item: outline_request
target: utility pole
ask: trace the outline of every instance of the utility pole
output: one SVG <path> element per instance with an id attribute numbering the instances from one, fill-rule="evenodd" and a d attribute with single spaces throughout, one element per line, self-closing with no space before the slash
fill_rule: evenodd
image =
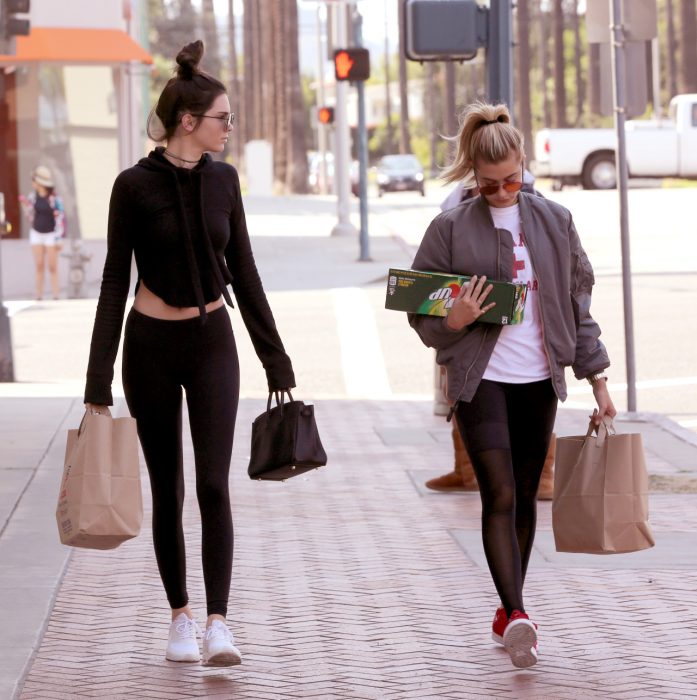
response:
<path id="1" fill-rule="evenodd" d="M 628 172 L 626 156 L 626 135 L 625 131 L 626 111 L 626 74 L 625 51 L 625 30 L 623 22 L 622 0 L 609 0 L 610 4 L 612 55 L 613 89 L 615 124 L 617 135 L 616 166 L 618 189 L 620 201 L 620 222 L 622 265 L 627 386 L 627 405 L 629 413 L 637 411 L 636 396 L 636 377 L 634 343 L 633 316 L 628 211 Z"/>
<path id="2" fill-rule="evenodd" d="M 335 135 L 334 181 L 337 197 L 337 207 L 338 221 L 332 230 L 331 235 L 355 235 L 357 231 L 350 221 L 350 181 L 349 174 L 351 158 L 350 153 L 350 133 L 347 115 L 347 105 L 348 83 L 343 81 L 336 81 Z M 346 47 L 348 43 L 347 13 L 343 3 L 337 3 L 330 8 L 333 12 L 333 18 L 337 31 L 336 45 Z"/>

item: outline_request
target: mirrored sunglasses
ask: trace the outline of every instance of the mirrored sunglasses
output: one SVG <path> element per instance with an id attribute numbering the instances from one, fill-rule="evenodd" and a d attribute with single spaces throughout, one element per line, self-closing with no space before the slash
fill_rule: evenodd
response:
<path id="1" fill-rule="evenodd" d="M 505 191 L 509 193 L 513 193 L 521 190 L 523 183 L 522 181 L 518 181 L 514 182 L 506 182 L 489 185 L 479 185 L 479 192 L 484 195 L 492 195 L 496 194 L 501 186 L 502 186 Z"/>

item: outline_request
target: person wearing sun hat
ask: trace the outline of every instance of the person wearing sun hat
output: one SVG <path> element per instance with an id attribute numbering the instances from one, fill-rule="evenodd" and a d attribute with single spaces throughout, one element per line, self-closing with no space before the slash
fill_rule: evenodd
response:
<path id="1" fill-rule="evenodd" d="M 45 273 L 46 265 L 48 268 L 53 298 L 58 299 L 59 292 L 58 256 L 65 231 L 65 219 L 62 199 L 55 194 L 55 182 L 51 171 L 46 165 L 38 165 L 32 173 L 32 183 L 33 191 L 27 196 L 20 196 L 20 202 L 31 226 L 29 238 L 35 263 L 36 279 L 35 298 L 40 301 L 43 297 Z"/>

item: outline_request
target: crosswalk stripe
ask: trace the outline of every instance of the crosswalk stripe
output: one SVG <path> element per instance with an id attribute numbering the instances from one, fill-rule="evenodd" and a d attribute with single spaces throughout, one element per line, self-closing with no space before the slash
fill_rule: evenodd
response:
<path id="1" fill-rule="evenodd" d="M 336 321 L 341 350 L 341 361 L 347 396 L 353 398 L 385 398 L 392 395 L 373 309 L 365 292 L 357 288 L 338 288 L 332 290 Z"/>

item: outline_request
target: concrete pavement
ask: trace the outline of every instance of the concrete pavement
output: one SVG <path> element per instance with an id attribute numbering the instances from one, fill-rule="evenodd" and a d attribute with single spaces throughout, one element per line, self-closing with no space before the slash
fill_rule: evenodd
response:
<path id="1" fill-rule="evenodd" d="M 541 661 L 533 671 L 517 671 L 489 640 L 488 627 L 496 602 L 479 541 L 477 495 L 428 493 L 422 481 L 451 466 L 450 426 L 432 414 L 429 398 L 396 393 L 377 399 L 351 393 L 345 345 L 341 345 L 312 384 L 318 361 L 310 353 L 292 352 L 296 370 L 317 405 L 318 422 L 330 460 L 327 469 L 281 485 L 252 482 L 245 475 L 251 420 L 262 409 L 263 383 L 253 378 L 243 391 L 230 478 L 237 538 L 230 618 L 244 656 L 243 666 L 226 671 L 163 661 L 168 616 L 153 558 L 149 529 L 149 490 L 145 479 L 146 524 L 140 537 L 112 552 L 70 551 L 59 544 L 53 516 L 63 458 L 65 430 L 79 421 L 81 380 L 94 303 L 86 300 L 22 306 L 19 286 L 12 319 L 22 383 L 0 386 L 0 612 L 5 634 L 0 635 L 0 696 L 29 698 L 120 697 L 333 698 L 697 698 L 694 684 L 697 598 L 696 526 L 697 442 L 694 435 L 659 415 L 646 414 L 619 421 L 618 428 L 643 433 L 651 476 L 651 520 L 658 546 L 647 552 L 619 557 L 558 555 L 551 545 L 550 504 L 540 503 L 539 534 L 527 587 L 527 603 L 541 630 Z M 314 295 L 324 301 L 341 288 L 361 289 L 378 304 L 386 266 L 409 263 L 410 250 L 383 229 L 374 239 L 374 263 L 356 264 L 357 240 L 328 238 L 333 212 L 324 202 L 294 200 L 248 204 L 256 254 L 281 327 L 287 314 L 317 313 L 328 335 L 308 338 L 318 344 L 330 343 L 331 324 L 340 325 L 340 305 L 293 308 Z M 202 621 L 203 594 L 199 560 L 200 532 L 192 478 L 190 437 L 186 431 L 187 490 L 185 517 L 192 603 Z M 585 429 L 587 411 L 561 408 L 556 433 L 573 435 Z M 253 361 L 249 348 L 240 342 L 243 364 Z M 59 379 L 50 361 L 59 357 Z"/>

